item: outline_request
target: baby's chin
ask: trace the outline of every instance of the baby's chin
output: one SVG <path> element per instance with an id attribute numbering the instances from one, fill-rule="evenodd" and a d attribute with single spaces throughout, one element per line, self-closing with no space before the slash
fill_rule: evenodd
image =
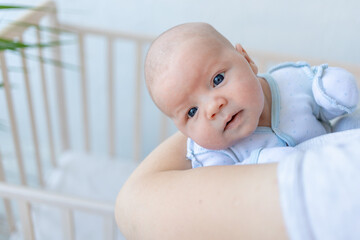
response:
<path id="1" fill-rule="evenodd" d="M 189 137 L 195 142 L 202 147 L 212 150 L 219 150 L 228 148 L 234 145 L 238 142 L 249 136 L 255 131 L 256 127 L 254 129 L 250 128 L 249 128 L 244 131 L 239 135 L 237 137 L 233 136 L 234 137 L 233 139 L 227 138 L 220 138 L 215 140 L 213 139 L 200 139 Z"/>
<path id="2" fill-rule="evenodd" d="M 230 147 L 236 143 L 236 141 L 232 142 L 218 141 L 198 141 L 193 139 L 197 144 L 204 148 L 212 150 L 218 150 L 225 149 L 229 147 Z"/>

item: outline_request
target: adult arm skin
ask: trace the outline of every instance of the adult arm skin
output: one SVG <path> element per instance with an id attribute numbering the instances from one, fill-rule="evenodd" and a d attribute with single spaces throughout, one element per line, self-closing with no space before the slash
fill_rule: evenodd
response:
<path id="1" fill-rule="evenodd" d="M 117 223 L 123 233 L 128 240 L 167 239 L 175 240 L 192 239 L 222 239 L 286 239 L 287 235 L 281 212 L 277 181 L 277 164 L 232 166 L 216 166 L 191 169 L 190 161 L 185 159 L 186 147 L 186 137 L 180 133 L 176 133 L 160 145 L 140 164 L 118 194 L 115 212 Z"/>

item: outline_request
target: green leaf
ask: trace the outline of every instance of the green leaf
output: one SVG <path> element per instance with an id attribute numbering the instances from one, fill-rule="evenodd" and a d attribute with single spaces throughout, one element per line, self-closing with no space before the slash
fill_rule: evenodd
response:
<path id="1" fill-rule="evenodd" d="M 6 5 L 1 4 L 0 6 L 0 10 L 20 10 L 29 9 L 35 11 L 53 11 L 56 9 L 52 7 L 38 7 L 22 5 L 16 5 L 8 4 L 10 5 L 4 4 Z"/>
<path id="2" fill-rule="evenodd" d="M 27 45 L 22 43 L 13 41 L 11 40 L 0 38 L 0 51 L 7 50 L 15 50 L 19 48 L 23 48 L 27 46 Z"/>
<path id="3" fill-rule="evenodd" d="M 74 42 L 72 41 L 55 41 L 44 43 L 36 44 L 28 44 L 11 40 L 0 38 L 0 51 L 9 50 L 15 51 L 20 49 L 31 48 L 37 48 L 52 47 L 60 45 L 62 45 L 65 43 Z"/>
<path id="4" fill-rule="evenodd" d="M 34 7 L 29 6 L 13 5 L 0 5 L 0 10 L 15 10 L 26 9 L 30 9 Z"/>

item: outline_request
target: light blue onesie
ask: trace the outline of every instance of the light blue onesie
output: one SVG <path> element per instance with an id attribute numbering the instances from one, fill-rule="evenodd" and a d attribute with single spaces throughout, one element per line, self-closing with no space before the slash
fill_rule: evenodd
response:
<path id="1" fill-rule="evenodd" d="M 220 165 L 245 164 L 251 164 L 262 163 L 258 161 L 260 152 L 265 148 L 289 146 L 294 146 L 306 140 L 322 135 L 331 131 L 329 120 L 341 115 L 352 112 L 356 108 L 358 101 L 358 91 L 354 77 L 344 69 L 329 67 L 326 64 L 314 67 L 304 62 L 298 62 L 296 63 L 285 63 L 274 67 L 266 74 L 258 75 L 267 81 L 270 87 L 272 96 L 271 119 L 271 128 L 267 127 L 258 127 L 252 135 L 241 140 L 234 145 L 226 149 L 220 150 L 212 150 L 201 147 L 189 138 L 187 142 L 187 158 L 191 160 L 193 168 L 205 166 Z"/>

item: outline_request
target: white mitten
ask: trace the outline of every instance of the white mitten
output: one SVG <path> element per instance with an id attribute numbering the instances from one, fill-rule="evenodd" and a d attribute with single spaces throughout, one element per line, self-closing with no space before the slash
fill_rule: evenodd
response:
<path id="1" fill-rule="evenodd" d="M 315 74 L 312 86 L 312 89 L 315 100 L 322 109 L 322 116 L 329 120 L 346 113 L 350 113 L 355 110 L 356 107 L 359 100 L 359 95 L 355 79 L 353 75 L 347 71 L 341 68 L 332 67 L 324 68 L 324 66 L 320 66 Z"/>

